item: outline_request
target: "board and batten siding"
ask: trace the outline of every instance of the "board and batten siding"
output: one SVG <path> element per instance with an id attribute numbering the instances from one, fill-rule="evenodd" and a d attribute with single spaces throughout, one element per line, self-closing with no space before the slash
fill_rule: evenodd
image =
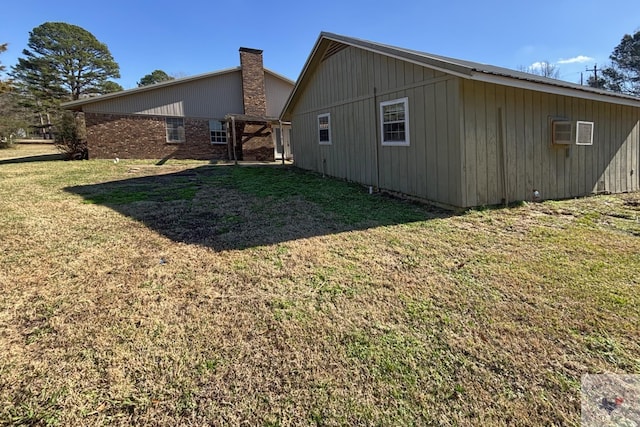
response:
<path id="1" fill-rule="evenodd" d="M 208 78 L 162 87 L 155 87 L 151 90 L 133 93 L 128 95 L 89 104 L 84 107 L 84 112 L 97 113 L 137 114 L 144 115 L 202 118 L 222 118 L 229 113 L 243 113 L 242 82 L 241 71 L 237 70 Z M 279 89 L 276 87 L 271 91 Z"/>
<path id="2" fill-rule="evenodd" d="M 507 201 L 532 200 L 534 190 L 538 190 L 542 199 L 558 199 L 582 196 L 599 192 L 626 192 L 640 190 L 638 168 L 640 164 L 640 108 L 551 94 L 481 82 L 466 80 L 461 83 L 461 111 L 460 122 L 463 158 L 463 206 L 494 205 Z M 571 120 L 575 129 L 575 121 L 594 121 L 594 137 L 592 146 L 566 145 L 553 145 L 551 139 L 551 121 L 553 117 Z M 502 139 L 501 126 L 505 131 Z"/>
<path id="3" fill-rule="evenodd" d="M 292 110 L 292 129 L 293 155 L 297 166 L 352 181 L 451 205 L 460 206 L 462 202 L 462 181 L 459 115 L 460 83 L 458 78 L 418 65 L 350 46 L 345 46 L 326 58 L 318 65 Z M 410 146 L 382 146 L 380 142 L 379 102 L 408 97 Z M 317 115 L 330 113 L 331 145 L 319 145 Z"/>

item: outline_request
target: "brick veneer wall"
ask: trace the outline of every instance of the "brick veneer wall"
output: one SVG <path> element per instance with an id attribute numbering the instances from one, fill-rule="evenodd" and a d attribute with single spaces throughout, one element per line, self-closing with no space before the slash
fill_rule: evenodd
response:
<path id="1" fill-rule="evenodd" d="M 165 118 L 156 116 L 135 116 L 111 114 L 85 113 L 89 158 L 103 158 L 158 159 L 165 158 L 215 160 L 228 159 L 227 144 L 211 144 L 208 120 L 185 118 L 185 143 L 167 143 L 166 138 L 166 131 Z"/>
<path id="2" fill-rule="evenodd" d="M 227 144 L 211 144 L 208 120 L 185 118 L 185 143 L 167 143 L 165 118 L 159 116 L 107 114 L 97 113 L 85 113 L 89 158 L 107 158 L 160 159 L 164 158 L 217 160 L 229 159 Z M 261 117 L 266 117 L 266 97 L 262 51 L 256 49 L 240 48 L 240 57 L 242 73 L 242 83 L 244 114 Z M 263 132 L 268 135 L 252 137 L 242 145 L 242 151 L 237 150 L 237 157 L 242 160 L 274 161 L 274 150 L 272 138 L 267 127 Z M 243 125 L 237 122 L 238 128 L 236 147 L 243 138 L 242 131 L 252 133 L 260 129 L 261 125 Z"/>

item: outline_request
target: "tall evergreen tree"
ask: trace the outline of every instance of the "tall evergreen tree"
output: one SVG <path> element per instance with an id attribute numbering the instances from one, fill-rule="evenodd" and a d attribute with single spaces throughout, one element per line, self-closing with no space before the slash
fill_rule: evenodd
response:
<path id="1" fill-rule="evenodd" d="M 120 77 L 119 68 L 106 45 L 97 40 L 95 36 L 79 26 L 58 22 L 47 22 L 31 30 L 28 42 L 28 49 L 23 50 L 24 57 L 20 58 L 10 74 L 13 78 L 20 93 L 23 104 L 27 106 L 39 116 L 40 126 L 48 128 L 55 123 L 56 139 L 72 158 L 86 158 L 86 143 L 81 136 L 84 130 L 77 126 L 81 118 L 74 115 L 68 121 L 58 107 L 62 101 L 76 100 L 84 96 L 91 96 L 111 92 L 122 88 L 110 79 Z"/>
<path id="2" fill-rule="evenodd" d="M 8 90 L 10 86 L 9 83 L 0 79 L 0 93 L 1 93 Z M 3 43 L 5 44 L 0 44 L 0 53 L 6 52 L 7 48 L 7 43 Z M 3 72 L 6 67 L 0 62 L 0 72 Z"/>
<path id="3" fill-rule="evenodd" d="M 594 77 L 589 79 L 588 84 L 593 87 L 598 87 L 609 90 L 633 95 L 640 96 L 640 30 L 631 35 L 625 34 L 620 43 L 614 50 L 610 56 L 612 62 L 610 66 L 603 68 L 601 73 L 596 80 Z"/>
<path id="4" fill-rule="evenodd" d="M 19 85 L 44 104 L 56 104 L 62 101 L 79 99 L 83 95 L 101 94 L 111 78 L 120 78 L 119 68 L 106 45 L 100 42 L 89 32 L 78 26 L 57 22 L 47 22 L 33 29 L 30 33 L 28 48 L 23 51 L 24 58 L 19 58 L 18 64 L 14 66 L 11 74 Z"/>
<path id="5" fill-rule="evenodd" d="M 162 70 L 154 70 L 152 73 L 148 74 L 141 78 L 137 84 L 139 88 L 140 87 L 165 81 L 174 80 L 174 77 L 170 76 Z"/>

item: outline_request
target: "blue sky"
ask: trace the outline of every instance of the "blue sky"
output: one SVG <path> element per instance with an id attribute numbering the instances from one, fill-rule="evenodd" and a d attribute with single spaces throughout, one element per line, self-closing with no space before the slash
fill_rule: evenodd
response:
<path id="1" fill-rule="evenodd" d="M 266 67 L 293 80 L 297 78 L 320 32 L 326 31 L 446 56 L 516 69 L 545 61 L 558 65 L 561 79 L 579 83 L 580 71 L 609 63 L 608 57 L 623 35 L 640 30 L 640 0 L 532 1 L 432 1 L 326 0 L 322 2 L 233 0 L 227 1 L 157 1 L 113 0 L 108 2 L 23 0 L 3 3 L 0 19 L 0 43 L 9 43 L 8 51 L 0 55 L 0 62 L 8 68 L 16 63 L 28 41 L 29 31 L 46 21 L 65 22 L 83 27 L 105 43 L 120 66 L 121 78 L 117 81 L 126 89 L 134 87 L 140 78 L 156 69 L 161 69 L 172 75 L 186 76 L 239 66 L 238 48 L 242 46 L 264 50 L 264 62 Z"/>

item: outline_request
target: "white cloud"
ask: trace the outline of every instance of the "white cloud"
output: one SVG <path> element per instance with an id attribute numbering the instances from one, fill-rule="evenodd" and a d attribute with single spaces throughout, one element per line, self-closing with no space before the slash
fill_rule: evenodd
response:
<path id="1" fill-rule="evenodd" d="M 531 64 L 530 68 L 534 70 L 540 70 L 545 67 L 545 63 L 543 62 L 536 62 L 532 64 Z"/>
<path id="2" fill-rule="evenodd" d="M 562 59 L 557 62 L 560 64 L 566 64 L 583 63 L 592 61 L 596 60 L 594 58 L 582 55 L 578 55 L 578 56 L 572 58 L 566 59 Z"/>

